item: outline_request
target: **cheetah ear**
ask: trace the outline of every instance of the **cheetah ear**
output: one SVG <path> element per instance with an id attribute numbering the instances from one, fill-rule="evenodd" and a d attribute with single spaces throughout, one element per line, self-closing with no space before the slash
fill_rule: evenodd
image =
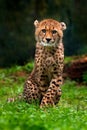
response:
<path id="1" fill-rule="evenodd" d="M 35 20 L 34 23 L 35 27 L 38 27 L 39 23 L 38 20 Z"/>
<path id="2" fill-rule="evenodd" d="M 60 23 L 62 27 L 62 30 L 66 30 L 66 24 L 63 22 Z"/>

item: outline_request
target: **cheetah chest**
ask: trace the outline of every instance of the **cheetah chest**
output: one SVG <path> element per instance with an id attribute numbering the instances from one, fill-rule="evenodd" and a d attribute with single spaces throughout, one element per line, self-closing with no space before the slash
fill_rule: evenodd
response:
<path id="1" fill-rule="evenodd" d="M 49 81 L 51 79 L 55 70 L 57 66 L 56 60 L 55 60 L 53 56 L 49 56 L 51 57 L 48 57 L 45 59 L 44 66 L 46 72 L 49 78 Z"/>

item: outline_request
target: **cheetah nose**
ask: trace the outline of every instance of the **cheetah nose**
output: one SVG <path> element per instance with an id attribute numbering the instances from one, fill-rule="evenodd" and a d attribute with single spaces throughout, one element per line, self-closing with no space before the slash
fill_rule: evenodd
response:
<path id="1" fill-rule="evenodd" d="M 51 40 L 51 38 L 46 38 L 46 41 L 49 43 Z"/>

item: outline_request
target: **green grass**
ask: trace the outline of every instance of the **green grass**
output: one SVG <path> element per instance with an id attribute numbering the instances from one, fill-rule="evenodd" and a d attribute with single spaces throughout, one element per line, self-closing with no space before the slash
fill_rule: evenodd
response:
<path id="1" fill-rule="evenodd" d="M 87 130 L 87 87 L 85 86 L 77 86 L 75 82 L 68 80 L 66 80 L 62 87 L 62 95 L 61 99 L 59 103 L 56 107 L 52 107 L 48 108 L 40 109 L 38 104 L 29 104 L 23 101 L 18 100 L 12 103 L 7 103 L 7 98 L 16 96 L 17 95 L 21 93 L 22 93 L 23 89 L 24 82 L 27 76 L 18 76 L 18 78 L 15 74 L 15 72 L 27 70 L 27 66 L 29 70 L 29 72 L 32 67 L 32 65 L 28 65 L 25 67 L 20 67 L 18 68 L 17 66 L 10 69 L 6 69 L 0 70 L 0 130 Z"/>
<path id="2" fill-rule="evenodd" d="M 72 61 L 73 59 L 73 57 L 65 57 L 64 62 L 66 64 Z"/>

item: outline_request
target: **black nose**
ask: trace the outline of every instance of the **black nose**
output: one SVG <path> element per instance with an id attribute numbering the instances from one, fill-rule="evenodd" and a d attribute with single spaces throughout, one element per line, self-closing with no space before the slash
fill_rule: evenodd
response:
<path id="1" fill-rule="evenodd" d="M 47 42 L 50 42 L 51 38 L 46 38 Z"/>

